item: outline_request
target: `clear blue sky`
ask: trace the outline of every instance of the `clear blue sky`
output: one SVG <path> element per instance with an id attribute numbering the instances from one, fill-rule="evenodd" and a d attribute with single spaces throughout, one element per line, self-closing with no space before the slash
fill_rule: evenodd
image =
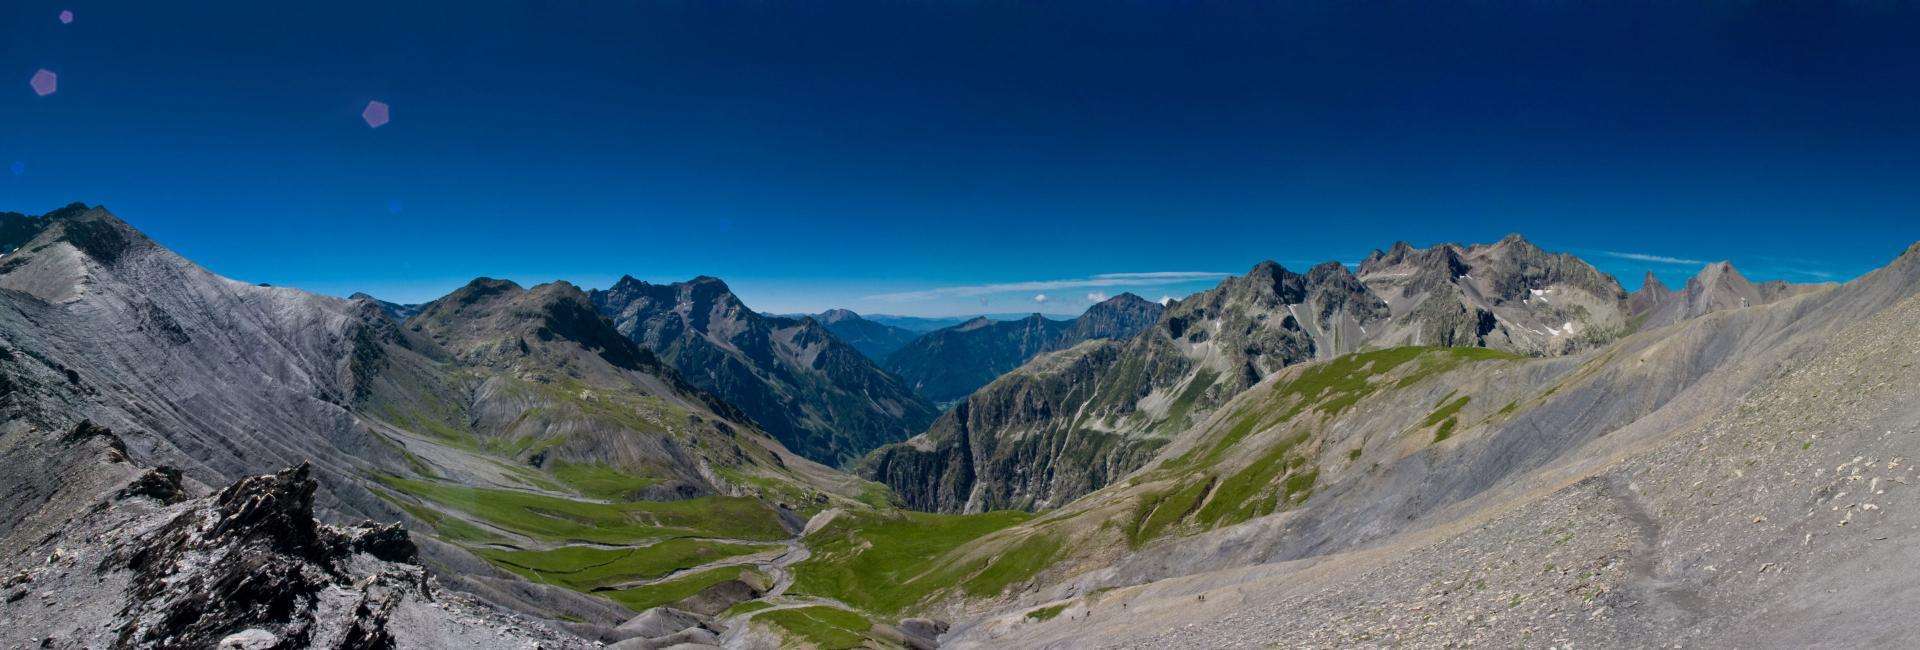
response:
<path id="1" fill-rule="evenodd" d="M 1213 280 L 1098 275 L 1239 272 L 1266 258 L 1297 268 L 1328 259 L 1352 262 L 1393 241 L 1490 241 L 1515 230 L 1550 248 L 1578 252 L 1634 287 L 1646 269 L 1678 283 L 1703 260 L 1731 259 L 1755 278 L 1845 279 L 1882 263 L 1920 236 L 1920 15 L 1888 3 L 1635 3 L 1628 9 L 1582 9 L 1578 3 L 820 2 L 427 3 L 22 2 L 0 5 L 0 209 L 40 213 L 75 200 L 103 205 L 222 275 L 343 295 L 360 289 L 403 302 L 433 298 L 477 275 L 604 286 L 623 273 L 653 280 L 722 276 L 756 308 L 779 313 L 833 307 L 906 314 L 1080 310 L 1092 294 L 1184 295 Z M 372 130 L 359 117 L 371 99 L 391 105 L 393 122 Z M 58 92 L 38 97 L 27 81 L 42 67 L 60 75 Z"/>

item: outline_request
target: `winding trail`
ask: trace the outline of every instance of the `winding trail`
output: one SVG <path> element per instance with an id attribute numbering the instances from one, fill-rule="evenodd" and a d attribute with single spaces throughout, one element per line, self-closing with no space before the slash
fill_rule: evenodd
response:
<path id="1" fill-rule="evenodd" d="M 785 540 L 786 551 L 757 567 L 774 578 L 774 584 L 756 601 L 768 603 L 768 607 L 738 614 L 715 622 L 719 626 L 723 626 L 725 631 L 720 637 L 721 646 L 727 648 L 745 648 L 748 641 L 746 634 L 754 617 L 767 612 L 821 606 L 860 611 L 845 603 L 834 599 L 809 596 L 789 596 L 785 594 L 795 581 L 795 575 L 791 567 L 810 558 L 812 551 L 802 543 L 804 533 Z"/>
<path id="2" fill-rule="evenodd" d="M 1662 575 L 1659 566 L 1659 549 L 1662 528 L 1635 487 L 1625 475 L 1616 472 L 1608 477 L 1607 492 L 1620 506 L 1620 512 L 1638 529 L 1639 539 L 1635 545 L 1628 563 L 1629 589 L 1644 602 L 1652 606 L 1651 617 L 1665 629 L 1680 629 L 1700 619 L 1706 611 L 1706 603 L 1693 586 L 1680 579 Z"/>

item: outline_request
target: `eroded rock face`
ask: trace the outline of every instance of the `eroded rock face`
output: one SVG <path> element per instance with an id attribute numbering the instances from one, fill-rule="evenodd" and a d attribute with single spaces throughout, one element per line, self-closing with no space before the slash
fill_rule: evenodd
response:
<path id="1" fill-rule="evenodd" d="M 110 555 L 102 570 L 126 569 L 134 573 L 125 622 L 119 628 L 117 644 L 215 646 L 238 629 L 259 629 L 273 634 L 286 644 L 303 645 L 313 642 L 321 618 L 343 612 L 321 610 L 321 592 L 333 587 L 356 593 L 339 647 L 388 647 L 393 641 L 384 628 L 398 589 L 426 594 L 425 575 L 416 567 L 383 568 L 356 585 L 348 565 L 354 555 L 376 549 L 390 561 L 410 560 L 418 551 L 397 527 L 362 527 L 343 529 L 315 524 L 312 508 L 315 483 L 304 465 L 274 474 L 245 478 L 221 491 L 206 506 L 183 511 L 156 532 L 130 540 Z"/>
<path id="2" fill-rule="evenodd" d="M 58 527 L 37 526 L 30 536 L 0 537 L 0 621 L 0 647 L 250 648 L 587 647 L 587 642 L 478 604 L 462 593 L 441 591 L 423 567 L 412 564 L 419 553 L 403 527 L 370 523 L 344 527 L 319 524 L 314 517 L 315 478 L 306 464 L 273 474 L 247 477 L 205 498 L 205 487 L 183 483 L 179 472 L 164 468 L 141 470 L 127 458 L 117 435 L 86 422 L 60 434 L 15 433 L 6 440 L 10 449 L 37 454 L 67 485 L 50 503 L 70 513 Z M 82 486 L 93 496 L 73 492 Z"/>

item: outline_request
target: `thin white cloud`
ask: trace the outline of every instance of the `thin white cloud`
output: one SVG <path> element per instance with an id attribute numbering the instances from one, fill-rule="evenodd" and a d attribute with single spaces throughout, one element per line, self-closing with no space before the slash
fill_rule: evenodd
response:
<path id="1" fill-rule="evenodd" d="M 1035 295 L 1032 299 L 1034 302 L 1044 304 L 1050 299 L 1045 293 Z"/>
<path id="2" fill-rule="evenodd" d="M 1680 265 L 1703 265 L 1707 262 L 1702 260 L 1673 257 L 1641 253 L 1609 251 L 1599 251 L 1605 255 L 1618 258 L 1645 262 Z"/>
<path id="3" fill-rule="evenodd" d="M 1163 306 L 1170 305 L 1176 300 L 1171 296 L 1167 295 L 1163 295 L 1159 301 Z"/>
<path id="4" fill-rule="evenodd" d="M 1208 279 L 1227 276 L 1233 274 L 1217 272 L 1163 271 L 1156 272 L 1113 273 L 1099 274 L 1092 277 L 1097 279 L 1172 280 L 1193 280 Z"/>
<path id="5" fill-rule="evenodd" d="M 1109 297 L 1107 293 L 1095 291 L 1096 292 L 1090 292 L 1085 295 L 1085 299 L 1089 302 L 1097 303 L 1107 300 Z"/>
<path id="6" fill-rule="evenodd" d="M 871 295 L 862 299 L 889 302 L 907 302 L 959 297 L 975 297 L 1001 293 L 1037 291 L 1055 291 L 1098 288 L 1159 286 L 1228 277 L 1231 273 L 1211 272 L 1170 271 L 1100 274 L 1085 278 L 956 286 L 923 290 Z"/>

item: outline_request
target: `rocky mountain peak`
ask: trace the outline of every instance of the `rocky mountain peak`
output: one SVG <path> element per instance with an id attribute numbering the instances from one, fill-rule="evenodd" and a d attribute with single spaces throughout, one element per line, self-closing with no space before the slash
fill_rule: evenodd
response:
<path id="1" fill-rule="evenodd" d="M 1645 292 L 1654 295 L 1664 296 L 1671 293 L 1671 289 L 1655 276 L 1651 271 L 1647 271 L 1643 277 L 1642 285 L 1638 292 Z"/>
<path id="2" fill-rule="evenodd" d="M 471 305 L 502 294 L 515 294 L 524 292 L 523 288 L 513 281 L 486 277 L 477 277 L 433 304 L 460 305 Z"/>
<path id="3" fill-rule="evenodd" d="M 1541 250 L 1517 231 L 1505 236 L 1494 245 L 1501 246 L 1518 247 L 1536 250 Z"/>
<path id="4" fill-rule="evenodd" d="M 1239 278 L 1231 278 L 1226 282 L 1236 284 L 1237 290 L 1232 292 L 1246 298 L 1250 298 L 1261 304 L 1270 305 L 1296 303 L 1304 300 L 1307 287 L 1307 278 L 1291 271 L 1269 259 L 1258 264 L 1250 270 L 1248 274 Z"/>
<path id="5" fill-rule="evenodd" d="M 154 243 L 143 234 L 113 215 L 103 207 L 90 207 L 76 203 L 42 216 L 43 227 L 36 237 L 23 247 L 32 248 L 56 242 L 65 242 L 102 264 L 112 264 L 135 250 L 155 247 Z"/>
<path id="6" fill-rule="evenodd" d="M 1346 265 L 1336 261 L 1326 261 L 1311 268 L 1306 275 L 1309 285 L 1346 284 L 1359 285 L 1359 280 Z"/>
<path id="7" fill-rule="evenodd" d="M 1096 338 L 1123 338 L 1131 336 L 1151 326 L 1166 310 L 1165 306 L 1147 300 L 1131 293 L 1122 293 L 1093 305 L 1074 321 L 1074 326 L 1067 335 L 1072 344 Z"/>
<path id="8" fill-rule="evenodd" d="M 1730 261 L 1718 261 L 1707 265 L 1689 281 L 1687 290 L 1691 293 L 1702 291 L 1720 291 L 1741 294 L 1753 293 L 1757 297 L 1758 291 L 1751 282 L 1732 265 Z"/>
<path id="9" fill-rule="evenodd" d="M 113 215 L 103 207 L 90 207 L 80 203 L 75 203 L 36 217 L 17 213 L 0 213 L 0 253 L 10 254 L 6 262 L 8 268 L 27 264 L 25 257 L 55 245 L 64 243 L 100 264 L 111 265 L 138 250 L 159 248 L 149 238 Z"/>
<path id="10" fill-rule="evenodd" d="M 1410 256 L 1414 255 L 1418 250 L 1408 242 L 1401 240 L 1394 243 L 1385 251 L 1378 249 L 1373 250 L 1362 262 L 1359 266 L 1359 273 L 1364 276 L 1379 268 L 1396 265 L 1402 263 Z"/>
<path id="11" fill-rule="evenodd" d="M 737 301 L 728 285 L 723 281 L 715 277 L 702 275 L 682 283 L 684 291 L 698 303 L 706 304 L 728 299 Z"/>
<path id="12" fill-rule="evenodd" d="M 816 316 L 816 319 L 825 324 L 830 325 L 846 321 L 863 320 L 858 313 L 846 309 L 837 308 L 830 309 Z"/>

